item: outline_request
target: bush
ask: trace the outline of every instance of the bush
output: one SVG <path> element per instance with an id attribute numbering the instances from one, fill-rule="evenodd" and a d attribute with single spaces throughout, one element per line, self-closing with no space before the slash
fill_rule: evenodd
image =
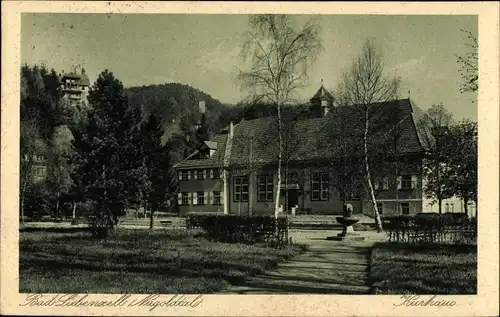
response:
<path id="1" fill-rule="evenodd" d="M 447 242 L 458 243 L 475 243 L 477 236 L 477 224 L 474 219 L 469 219 L 467 215 L 447 213 L 442 215 L 429 213 L 423 213 L 413 216 L 405 215 L 386 217 L 382 219 L 384 229 L 388 231 L 389 241 L 396 242 L 406 242 L 415 243 L 428 242 L 433 243 L 437 242 L 442 243 Z"/>
<path id="2" fill-rule="evenodd" d="M 286 242 L 288 239 L 288 218 L 280 218 L 276 219 L 271 216 L 255 216 L 251 217 L 245 216 L 210 214 L 188 214 L 186 221 L 187 228 L 192 229 L 198 228 L 203 230 L 209 239 L 225 242 L 255 243 L 258 242 Z"/>

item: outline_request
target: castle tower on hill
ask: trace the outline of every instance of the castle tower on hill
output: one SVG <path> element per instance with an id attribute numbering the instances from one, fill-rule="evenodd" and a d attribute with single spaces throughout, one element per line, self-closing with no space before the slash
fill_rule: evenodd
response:
<path id="1" fill-rule="evenodd" d="M 63 98 L 67 99 L 73 104 L 86 104 L 90 85 L 90 82 L 84 68 L 81 68 L 80 74 L 77 72 L 77 68 L 75 66 L 72 72 L 66 73 L 62 70 L 62 75 L 60 75 L 60 81 L 61 89 L 63 93 Z"/>

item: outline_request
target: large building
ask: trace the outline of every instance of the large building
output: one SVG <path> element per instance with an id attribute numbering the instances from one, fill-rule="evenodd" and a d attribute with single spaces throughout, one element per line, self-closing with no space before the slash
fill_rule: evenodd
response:
<path id="1" fill-rule="evenodd" d="M 90 82 L 84 68 L 81 68 L 81 72 L 77 73 L 76 67 L 72 72 L 66 73 L 64 71 L 60 78 L 61 91 L 63 92 L 63 97 L 69 100 L 73 104 L 86 104 L 90 85 Z"/>
<path id="2" fill-rule="evenodd" d="M 336 128 L 357 122 L 360 114 L 355 108 L 337 107 L 331 94 L 322 86 L 310 100 L 308 117 L 283 118 L 282 182 L 279 198 L 280 209 L 300 213 L 325 214 L 341 214 L 343 201 L 353 204 L 355 213 L 373 214 L 373 209 L 362 169 L 364 165 L 355 165 L 360 168 L 347 168 L 344 162 L 353 162 L 354 154 L 340 150 L 340 143 L 359 151 L 361 145 L 348 136 L 341 138 L 331 132 Z M 178 203 L 182 214 L 190 212 L 214 212 L 243 215 L 274 214 L 277 185 L 277 169 L 278 155 L 276 117 L 265 117 L 233 124 L 210 140 L 205 142 L 196 152 L 176 165 L 179 182 Z M 380 135 L 380 149 L 384 150 L 387 140 L 383 138 L 397 129 L 398 135 L 394 142 L 394 151 L 398 154 L 387 157 L 397 157 L 397 168 L 393 168 L 395 160 L 381 159 L 372 172 L 375 193 L 382 215 L 399 214 L 414 214 L 422 211 L 422 160 L 428 149 L 422 139 L 424 133 L 428 141 L 428 131 L 421 131 L 416 123 L 423 113 L 407 98 L 373 106 L 381 110 L 380 121 L 385 115 L 387 120 L 376 135 Z"/>

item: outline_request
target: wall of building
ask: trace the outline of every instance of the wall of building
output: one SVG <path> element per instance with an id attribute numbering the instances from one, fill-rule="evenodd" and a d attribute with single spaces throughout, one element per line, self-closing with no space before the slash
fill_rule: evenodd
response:
<path id="1" fill-rule="evenodd" d="M 311 174 L 313 171 L 322 172 L 328 171 L 326 169 L 298 168 L 289 168 L 287 172 L 296 172 L 299 178 L 297 182 L 302 189 L 298 199 L 298 212 L 303 213 L 306 211 L 316 214 L 342 214 L 342 203 L 338 194 L 331 185 L 329 200 L 323 201 L 315 201 L 311 200 Z M 249 202 L 235 202 L 233 198 L 234 184 L 234 177 L 230 177 L 229 182 L 230 202 L 229 209 L 231 214 L 248 215 L 274 215 L 275 205 L 275 199 L 276 191 L 273 192 L 273 200 L 264 202 L 258 201 L 258 189 L 257 175 L 273 174 L 273 183 L 277 184 L 277 177 L 276 170 L 268 168 L 251 172 L 252 177 L 249 177 Z M 361 213 L 361 201 L 348 201 L 353 205 L 355 212 Z M 280 196 L 279 205 L 285 208 L 285 203 L 286 197 L 283 191 Z M 282 179 L 283 187 L 285 183 Z M 333 179 L 333 175 L 329 176 Z"/>
<path id="2" fill-rule="evenodd" d="M 442 201 L 442 212 L 444 213 L 448 212 L 457 213 L 465 213 L 465 202 L 461 199 L 457 197 L 452 197 Z M 439 208 L 438 203 L 430 199 L 423 199 L 423 212 L 430 212 L 439 213 Z M 474 202 L 470 201 L 467 207 L 467 212 L 470 217 L 475 217 L 476 213 L 476 207 Z"/>
<path id="3" fill-rule="evenodd" d="M 414 200 L 403 200 L 399 201 L 393 200 L 379 200 L 378 203 L 382 205 L 382 210 L 381 217 L 388 216 L 393 216 L 402 214 L 402 204 L 406 203 L 409 204 L 409 214 L 414 215 L 422 212 L 422 201 L 416 199 Z M 372 202 L 369 200 L 363 201 L 363 213 L 367 215 L 374 215 L 374 210 Z M 396 207 L 399 203 L 399 209 Z"/>
<path id="4" fill-rule="evenodd" d="M 223 212 L 223 196 L 224 188 L 222 179 L 211 179 L 207 171 L 207 178 L 201 180 L 192 178 L 179 180 L 179 193 L 184 193 L 204 192 L 208 194 L 217 191 L 221 192 L 221 204 L 217 205 L 211 204 L 207 197 L 204 205 L 198 204 L 194 205 L 192 199 L 188 205 L 180 205 L 179 208 L 181 215 L 191 212 Z M 190 170 L 192 173 L 197 170 Z"/>
<path id="5" fill-rule="evenodd" d="M 276 193 L 274 188 L 272 201 L 258 201 L 258 175 L 273 174 L 273 188 L 277 181 L 276 168 L 264 168 L 252 171 L 242 170 L 233 170 L 228 173 L 227 182 L 227 188 L 225 192 L 223 179 L 206 179 L 200 180 L 192 178 L 188 180 L 180 180 L 180 192 L 195 192 L 202 191 L 207 192 L 220 191 L 222 196 L 226 191 L 227 211 L 230 214 L 250 216 L 255 215 L 274 215 Z M 298 168 L 294 167 L 287 169 L 289 173 L 296 172 L 298 176 L 297 183 L 300 187 L 298 202 L 298 213 L 309 212 L 313 214 L 338 215 L 342 213 L 342 203 L 338 191 L 334 186 L 335 175 L 326 168 Z M 396 193 L 399 197 L 399 203 L 409 203 L 410 214 L 422 213 L 422 185 L 421 168 L 417 161 L 410 164 L 400 164 L 400 175 L 407 175 L 412 181 L 411 188 L 397 188 L 402 181 L 395 173 L 387 172 L 374 173 L 373 178 L 374 183 L 379 181 L 383 178 L 387 178 L 387 187 L 380 186 L 376 191 L 377 200 L 382 204 L 384 215 L 397 215 L 396 201 Z M 328 172 L 330 176 L 330 190 L 329 199 L 324 201 L 312 201 L 311 177 L 313 172 Z M 238 202 L 234 200 L 234 182 L 237 175 L 249 175 L 249 183 L 248 202 Z M 374 210 L 366 192 L 362 199 L 346 201 L 353 206 L 355 214 L 365 214 L 374 215 Z M 181 213 L 194 212 L 220 212 L 224 210 L 223 206 L 214 206 L 207 203 L 203 205 L 180 206 Z M 285 197 L 284 190 L 280 196 L 279 205 L 285 208 Z M 281 184 L 285 184 L 284 179 Z"/>

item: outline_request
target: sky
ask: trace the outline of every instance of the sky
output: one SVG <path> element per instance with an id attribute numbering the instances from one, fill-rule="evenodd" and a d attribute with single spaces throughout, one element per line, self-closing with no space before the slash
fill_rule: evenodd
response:
<path id="1" fill-rule="evenodd" d="M 111 70 L 126 87 L 177 82 L 190 85 L 207 93 L 224 103 L 236 103 L 246 97 L 247 93 L 236 79 L 239 67 L 244 67 L 239 54 L 244 40 L 243 35 L 248 28 L 248 15 L 178 14 L 119 14 L 23 13 L 21 20 L 21 62 L 28 65 L 43 64 L 59 72 L 72 70 L 74 65 L 80 65 L 85 68 L 92 82 L 103 69 Z M 410 98 L 423 110 L 441 102 L 458 119 L 467 118 L 477 121 L 476 95 L 459 93 L 460 76 L 455 54 L 464 55 L 467 50 L 467 36 L 461 29 L 469 30 L 477 37 L 478 29 L 477 16 L 453 15 L 299 15 L 294 17 L 298 27 L 311 18 L 323 28 L 320 35 L 324 49 L 310 70 L 307 85 L 298 94 L 300 99 L 307 100 L 320 88 L 322 78 L 326 89 L 333 89 L 337 86 L 342 74 L 359 54 L 365 39 L 375 39 L 384 57 L 386 75 L 400 77 L 402 83 L 400 98 Z"/>

